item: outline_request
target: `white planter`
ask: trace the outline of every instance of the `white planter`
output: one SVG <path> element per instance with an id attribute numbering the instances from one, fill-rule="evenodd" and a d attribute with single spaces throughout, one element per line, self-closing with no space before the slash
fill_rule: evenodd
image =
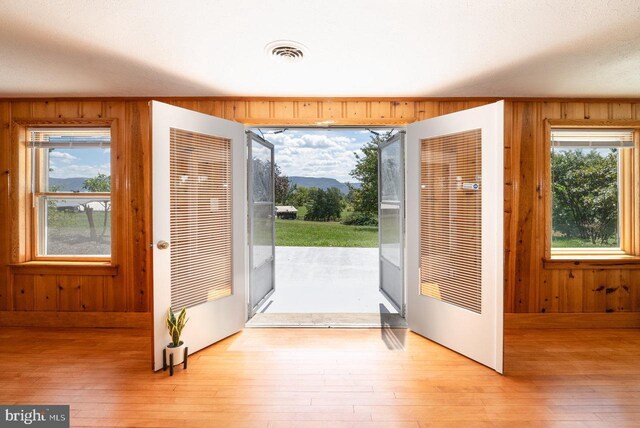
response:
<path id="1" fill-rule="evenodd" d="M 184 355 L 185 345 L 183 341 L 180 346 L 176 347 L 172 347 L 167 344 L 166 351 L 166 362 L 169 367 L 171 360 L 169 355 L 173 355 L 173 366 L 180 364 L 184 361 Z"/>

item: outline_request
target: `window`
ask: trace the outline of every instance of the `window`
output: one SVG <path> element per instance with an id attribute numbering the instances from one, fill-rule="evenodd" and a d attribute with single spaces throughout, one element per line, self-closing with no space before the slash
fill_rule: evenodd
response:
<path id="1" fill-rule="evenodd" d="M 110 128 L 32 128 L 27 130 L 32 152 L 32 187 L 34 216 L 34 235 L 33 239 L 34 259 L 64 259 L 73 258 L 96 259 L 108 259 L 111 254 L 111 176 L 110 148 L 111 136 Z"/>
<path id="2" fill-rule="evenodd" d="M 623 178 L 633 176 L 634 130 L 620 129 L 586 129 L 551 129 L 551 253 L 576 252 L 626 253 L 627 244 L 624 242 L 631 226 L 628 221 L 634 211 L 631 199 L 633 183 Z"/>

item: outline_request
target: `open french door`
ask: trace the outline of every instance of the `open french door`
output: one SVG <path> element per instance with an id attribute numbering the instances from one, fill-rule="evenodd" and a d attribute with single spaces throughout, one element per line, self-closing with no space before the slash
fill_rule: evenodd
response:
<path id="1" fill-rule="evenodd" d="M 241 330 L 246 320 L 245 279 L 246 206 L 245 199 L 246 179 L 245 166 L 244 125 L 158 102 L 153 100 L 150 104 L 151 114 L 152 166 L 153 262 L 154 371 L 162 368 L 163 350 L 170 340 L 165 321 L 168 308 L 177 312 L 186 307 L 189 320 L 182 337 L 191 354 Z"/>
<path id="2" fill-rule="evenodd" d="M 254 315 L 257 309 L 275 290 L 275 178 L 274 145 L 249 130 L 247 134 L 248 156 L 249 231 L 249 264 L 250 270 L 249 305 L 248 311 L 250 317 Z"/>
<path id="3" fill-rule="evenodd" d="M 502 373 L 503 369 L 503 149 L 504 103 L 498 102 L 492 104 L 410 124 L 407 128 L 406 168 L 407 172 L 407 321 L 411 330 Z"/>
<path id="4" fill-rule="evenodd" d="M 378 198 L 379 238 L 379 279 L 380 289 L 397 309 L 401 316 L 404 316 L 404 227 L 405 221 L 404 206 L 405 178 L 404 163 L 404 145 L 405 131 L 400 131 L 378 147 Z"/>

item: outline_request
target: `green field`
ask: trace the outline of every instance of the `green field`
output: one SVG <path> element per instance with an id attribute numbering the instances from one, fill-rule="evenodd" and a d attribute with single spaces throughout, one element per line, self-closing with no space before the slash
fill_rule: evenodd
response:
<path id="1" fill-rule="evenodd" d="M 302 246 L 325 247 L 378 247 L 378 230 L 376 226 L 350 226 L 344 225 L 338 222 L 318 222 L 298 220 L 284 220 L 278 219 L 276 222 L 276 246 Z"/>
<path id="2" fill-rule="evenodd" d="M 552 240 L 552 247 L 555 248 L 618 248 L 618 244 L 612 239 L 610 240 L 608 245 L 604 245 L 600 243 L 593 244 L 591 240 L 587 239 L 564 237 L 556 237 L 554 236 Z"/>
<path id="3" fill-rule="evenodd" d="M 109 255 L 111 252 L 111 237 L 110 222 L 111 216 L 108 212 L 107 225 L 104 235 L 102 234 L 105 211 L 94 211 L 93 216 L 97 237 L 95 240 L 90 238 L 90 230 L 87 215 L 83 212 L 61 212 L 52 209 L 48 211 L 47 236 L 47 254 L 54 255 Z"/>

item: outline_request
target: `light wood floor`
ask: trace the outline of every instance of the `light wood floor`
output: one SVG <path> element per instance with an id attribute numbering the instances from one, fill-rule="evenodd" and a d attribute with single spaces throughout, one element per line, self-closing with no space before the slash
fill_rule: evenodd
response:
<path id="1" fill-rule="evenodd" d="M 79 330 L 4 328 L 2 332 L 0 403 L 71 404 L 72 426 L 263 427 L 319 427 L 540 426 L 640 426 L 640 330 L 513 330 L 506 337 L 506 376 L 501 376 L 482 366 L 410 332 L 348 329 L 248 329 L 191 357 L 188 371 L 179 370 L 171 379 L 166 372 L 151 373 L 149 357 L 149 339 L 145 332 L 121 330 Z"/>

